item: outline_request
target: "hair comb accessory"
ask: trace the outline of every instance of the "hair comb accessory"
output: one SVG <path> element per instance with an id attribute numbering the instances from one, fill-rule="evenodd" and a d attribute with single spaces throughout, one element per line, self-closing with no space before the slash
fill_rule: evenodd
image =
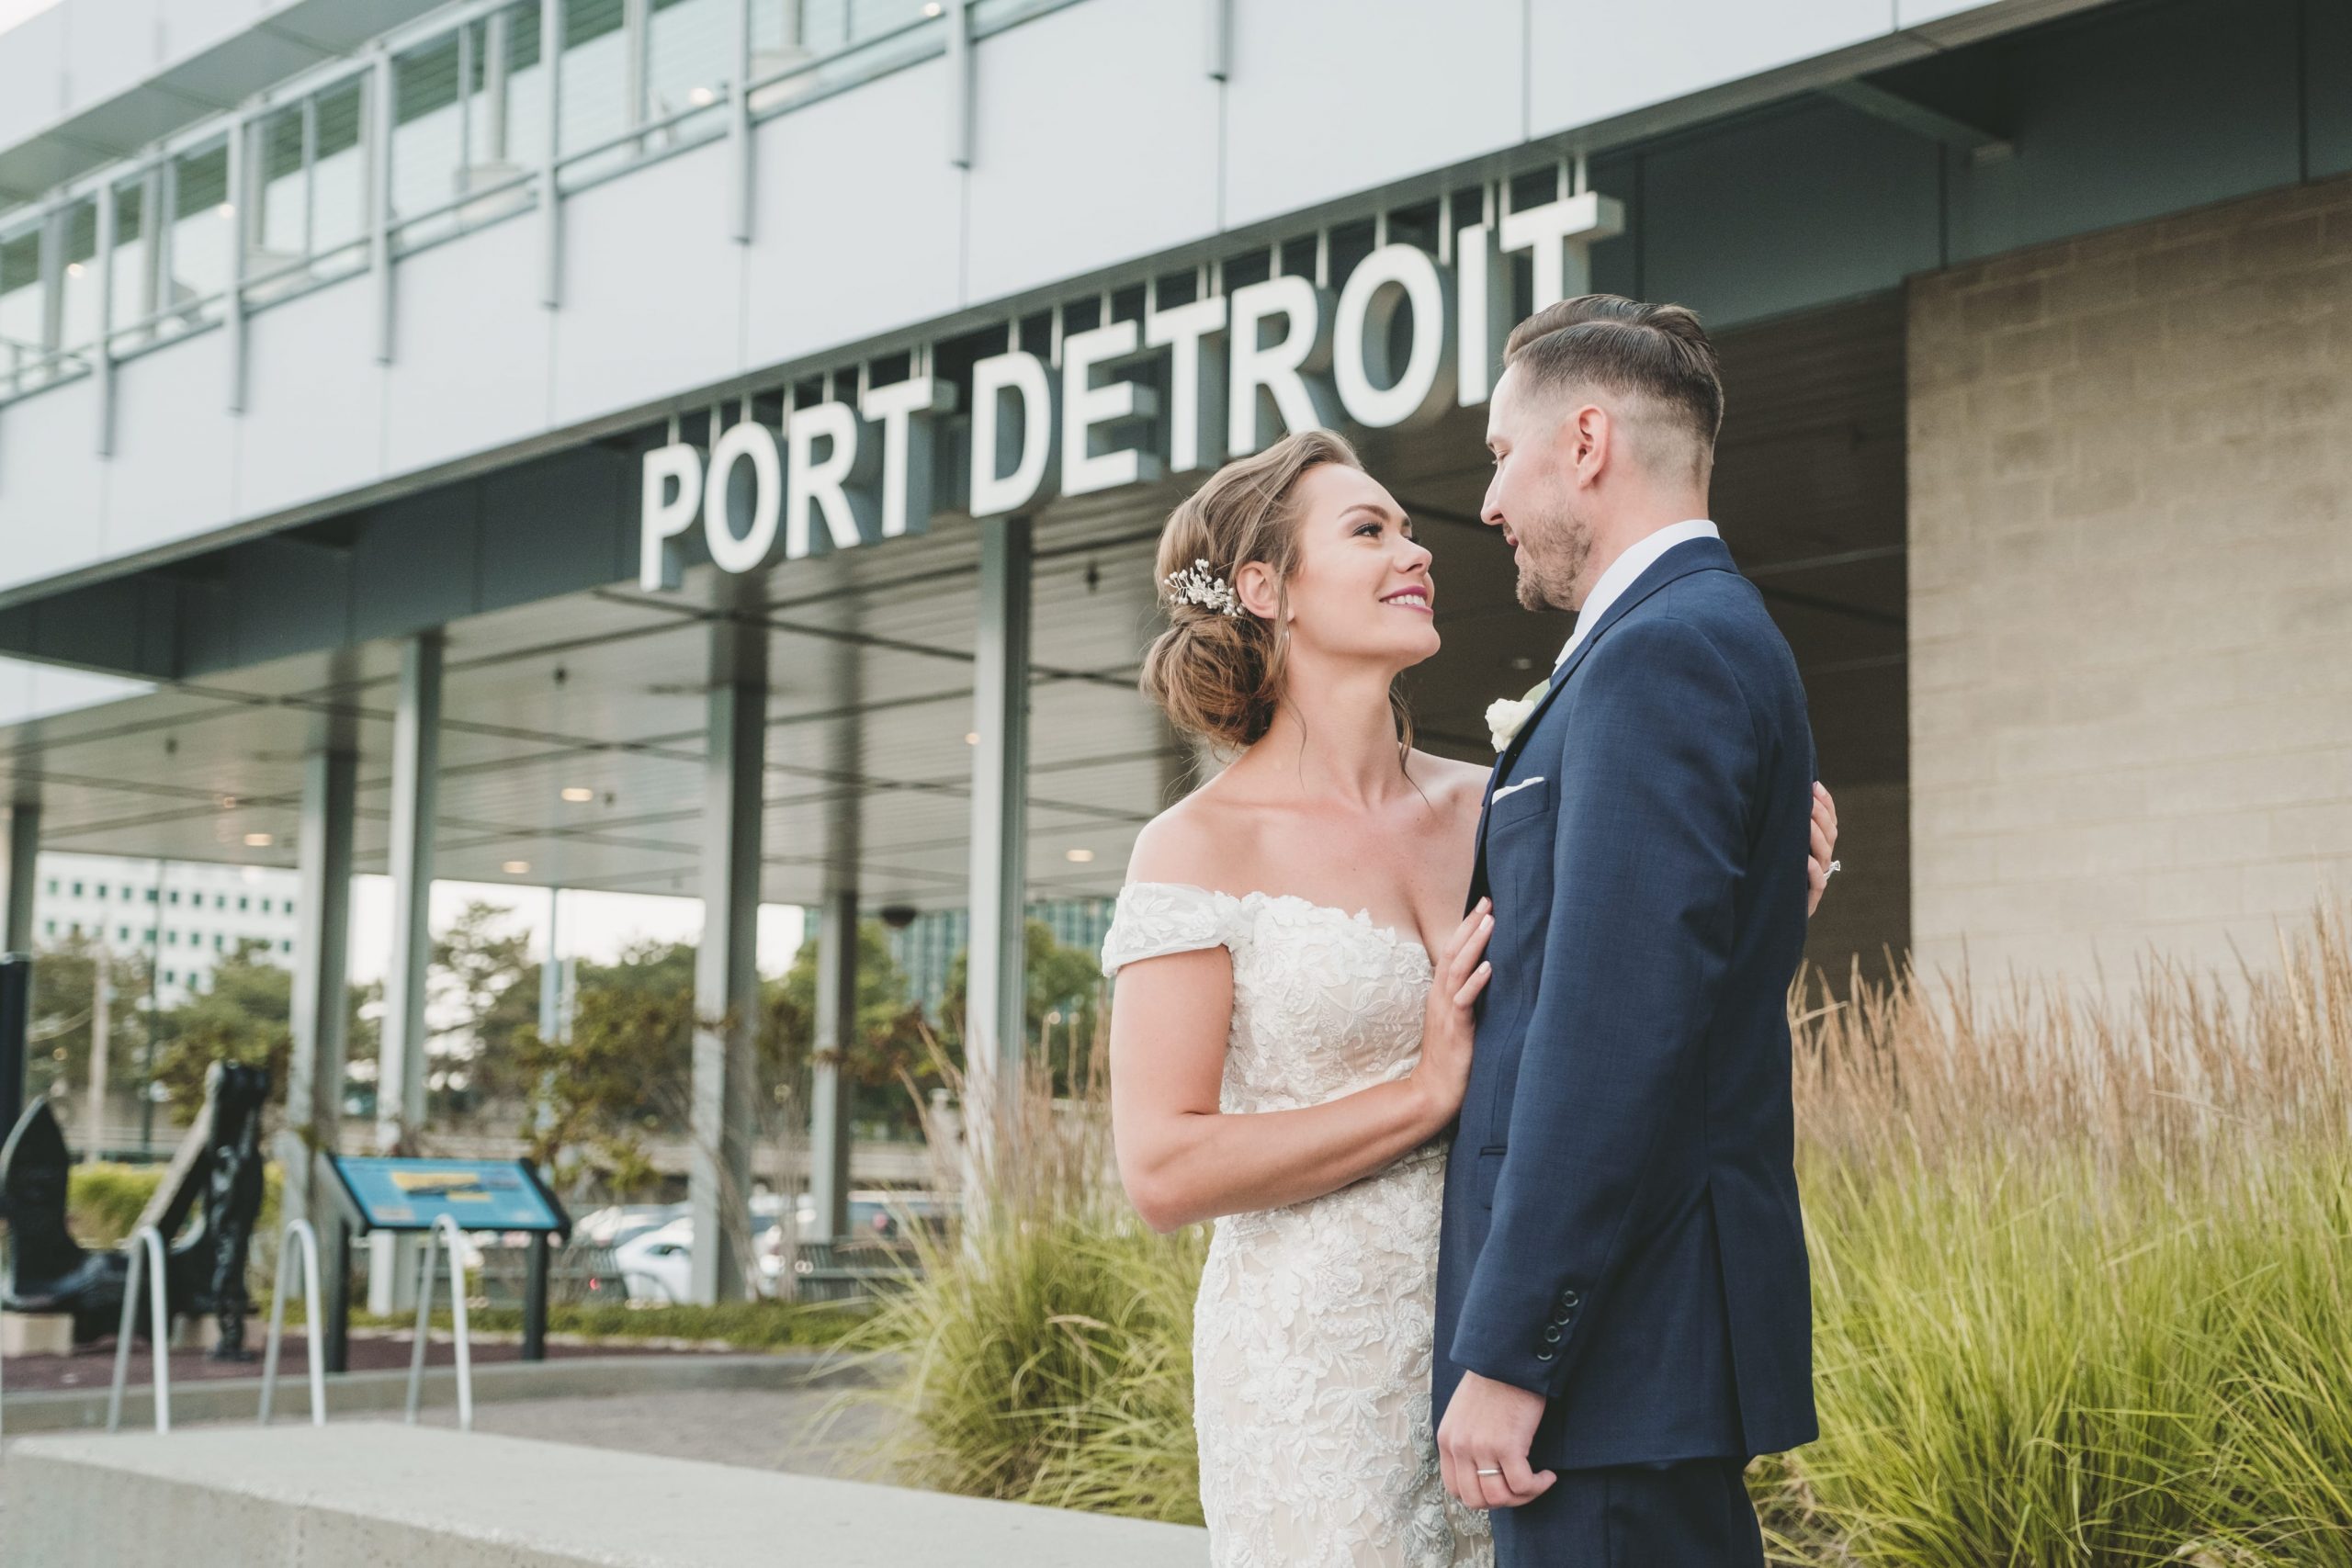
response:
<path id="1" fill-rule="evenodd" d="M 1235 618 L 1243 617 L 1244 610 L 1230 586 L 1225 580 L 1210 572 L 1207 560 L 1198 558 L 1192 567 L 1169 574 L 1165 581 L 1168 602 L 1172 604 L 1187 603 Z"/>

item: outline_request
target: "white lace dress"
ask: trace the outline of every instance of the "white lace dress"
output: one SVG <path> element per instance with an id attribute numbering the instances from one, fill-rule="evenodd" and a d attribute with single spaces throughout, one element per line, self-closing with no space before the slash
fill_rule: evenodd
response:
<path id="1" fill-rule="evenodd" d="M 1203 1500 L 1215 1568 L 1482 1568 L 1493 1561 L 1484 1517 L 1447 1499 L 1437 1464 L 1430 1411 L 1434 1292 L 1444 1167 L 1442 1145 L 1434 1144 L 1340 1191 L 1284 1208 L 1227 1216 L 1216 1221 L 1196 1305 L 1195 1407 Z M 1220 1099 L 1224 1112 L 1247 1113 L 1311 1106 L 1407 1074 L 1416 1063 L 1431 961 L 1415 939 L 1291 895 L 1230 895 L 1182 885 L 1141 882 L 1124 888 L 1103 948 L 1104 973 L 1148 957 L 1225 945 L 1233 962 L 1233 1010 Z"/>

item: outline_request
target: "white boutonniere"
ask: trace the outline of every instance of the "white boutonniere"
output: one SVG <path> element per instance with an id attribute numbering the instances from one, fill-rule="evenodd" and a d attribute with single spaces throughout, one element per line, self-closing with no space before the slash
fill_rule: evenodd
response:
<path id="1" fill-rule="evenodd" d="M 1495 751 L 1500 753 L 1507 750 L 1526 720 L 1532 716 L 1549 685 L 1549 680 L 1536 683 L 1520 699 L 1498 698 L 1489 705 L 1485 716 Z"/>

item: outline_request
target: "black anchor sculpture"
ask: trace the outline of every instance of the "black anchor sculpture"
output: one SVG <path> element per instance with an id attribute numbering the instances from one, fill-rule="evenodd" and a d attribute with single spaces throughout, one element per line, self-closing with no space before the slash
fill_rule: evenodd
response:
<path id="1" fill-rule="evenodd" d="M 166 1238 L 166 1309 L 175 1315 L 215 1315 L 219 1327 L 214 1359 L 247 1359 L 243 1330 L 249 1304 L 244 1269 L 264 1191 L 260 1133 L 270 1077 L 263 1067 L 218 1063 L 208 1075 L 206 1102 L 139 1223 L 155 1224 Z M 73 1239 L 65 1214 L 70 1153 L 46 1095 L 28 1107 L 0 1151 L 0 1210 L 9 1216 L 8 1268 L 0 1284 L 0 1308 L 26 1313 L 71 1314 L 75 1343 L 88 1343 L 119 1328 L 128 1258 L 121 1251 L 91 1253 Z M 143 1287 L 133 1331 L 152 1335 Z"/>

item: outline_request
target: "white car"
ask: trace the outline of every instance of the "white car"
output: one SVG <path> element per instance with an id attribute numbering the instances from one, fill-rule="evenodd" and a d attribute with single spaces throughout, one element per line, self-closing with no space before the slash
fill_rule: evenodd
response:
<path id="1" fill-rule="evenodd" d="M 614 1256 L 629 1301 L 669 1304 L 691 1300 L 690 1277 L 694 1226 L 689 1215 L 637 1235 L 614 1248 Z"/>
<path id="2" fill-rule="evenodd" d="M 614 1257 L 629 1301 L 675 1304 L 692 1300 L 690 1280 L 695 1228 L 691 1214 L 682 1214 L 669 1222 L 632 1236 L 614 1247 Z M 752 1201 L 754 1256 L 760 1256 L 783 1214 L 783 1201 L 772 1194 L 758 1194 Z"/>

